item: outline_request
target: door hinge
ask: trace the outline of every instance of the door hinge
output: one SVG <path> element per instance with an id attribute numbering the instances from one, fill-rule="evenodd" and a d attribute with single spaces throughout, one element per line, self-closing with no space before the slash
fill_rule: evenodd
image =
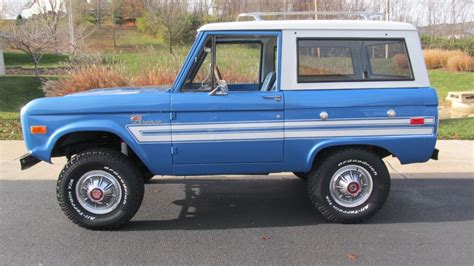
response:
<path id="1" fill-rule="evenodd" d="M 177 148 L 172 146 L 171 149 L 171 153 L 172 155 L 176 154 L 177 150 Z"/>
<path id="2" fill-rule="evenodd" d="M 170 112 L 170 120 L 175 120 L 176 118 L 176 113 L 174 112 Z"/>

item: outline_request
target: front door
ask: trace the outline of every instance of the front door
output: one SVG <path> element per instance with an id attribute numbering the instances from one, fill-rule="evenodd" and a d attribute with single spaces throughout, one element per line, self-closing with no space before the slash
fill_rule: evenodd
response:
<path id="1" fill-rule="evenodd" d="M 275 59 L 276 36 L 229 36 L 209 36 L 203 42 L 200 53 L 193 59 L 194 64 L 191 68 L 183 86 L 178 91 L 174 91 L 171 96 L 172 126 L 171 125 L 173 164 L 211 164 L 279 162 L 283 160 L 284 121 L 283 104 L 283 94 L 277 90 L 276 82 Z M 225 84 L 217 94 L 209 93 L 219 85 Z"/>

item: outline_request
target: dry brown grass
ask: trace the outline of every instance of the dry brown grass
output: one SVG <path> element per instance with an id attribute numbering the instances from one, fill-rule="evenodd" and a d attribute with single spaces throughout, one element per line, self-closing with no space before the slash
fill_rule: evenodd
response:
<path id="1" fill-rule="evenodd" d="M 102 88 L 121 87 L 129 85 L 129 81 L 118 71 L 105 66 L 92 64 L 94 65 L 80 66 L 76 67 L 69 71 L 68 75 L 63 76 L 56 80 L 48 80 L 44 82 L 41 88 L 44 92 L 46 96 L 60 96 L 76 92 L 79 92 L 96 88 Z"/>
<path id="2" fill-rule="evenodd" d="M 448 59 L 447 65 L 447 69 L 451 71 L 458 72 L 470 72 L 474 71 L 474 58 L 466 54 L 463 55 L 456 55 Z"/>
<path id="3" fill-rule="evenodd" d="M 137 86 L 141 86 L 162 85 L 169 85 L 173 83 L 177 75 L 177 71 L 170 69 L 151 69 L 141 73 L 137 76 L 131 78 L 131 84 Z"/>
<path id="4" fill-rule="evenodd" d="M 425 49 L 424 52 L 424 57 L 427 68 L 430 69 L 447 68 L 453 71 L 465 71 L 463 70 L 456 70 L 448 68 L 448 61 L 453 58 L 462 58 L 463 62 L 465 62 L 467 58 L 471 58 L 468 54 L 459 50 L 452 51 L 439 49 Z M 464 69 L 462 68 L 456 68 L 459 69 Z"/>

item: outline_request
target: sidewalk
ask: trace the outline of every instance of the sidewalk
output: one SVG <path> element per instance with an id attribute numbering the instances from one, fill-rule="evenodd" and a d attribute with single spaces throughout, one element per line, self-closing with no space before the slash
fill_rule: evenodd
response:
<path id="1" fill-rule="evenodd" d="M 440 151 L 439 160 L 437 161 L 431 160 L 426 163 L 422 163 L 406 165 L 401 165 L 397 158 L 387 157 L 386 162 L 393 178 L 400 178 L 404 179 L 411 178 L 474 178 L 474 141 L 456 141 L 458 140 L 444 141 L 442 140 L 437 142 L 437 147 Z M 26 152 L 23 141 L 0 141 L 0 180 L 55 180 L 66 162 L 65 158 L 57 158 L 53 159 L 53 165 L 42 162 L 27 170 L 21 172 L 18 158 Z M 293 175 L 289 173 L 277 173 L 265 178 L 293 178 Z M 231 178 L 248 178 L 252 176 L 228 176 Z M 222 176 L 217 177 L 222 179 Z"/>

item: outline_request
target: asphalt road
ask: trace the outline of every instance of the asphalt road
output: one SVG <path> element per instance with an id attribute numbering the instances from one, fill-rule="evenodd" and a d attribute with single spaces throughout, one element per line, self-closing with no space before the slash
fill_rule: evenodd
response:
<path id="1" fill-rule="evenodd" d="M 271 175 L 266 177 L 235 177 L 155 178 L 146 188 L 146 194 L 141 208 L 129 225 L 119 231 L 89 231 L 74 225 L 62 213 L 55 199 L 55 181 L 48 177 L 57 175 L 56 168 L 49 171 L 13 172 L 9 161 L 2 160 L 0 171 L 0 264 L 41 264 L 45 265 L 84 264 L 362 264 L 385 265 L 401 264 L 434 265 L 472 265 L 474 256 L 474 177 L 472 171 L 427 173 L 420 170 L 403 173 L 398 169 L 392 169 L 393 176 L 391 193 L 386 204 L 376 216 L 364 224 L 352 225 L 329 224 L 313 209 L 307 196 L 305 183 L 288 174 Z M 37 175 L 37 179 L 20 177 L 21 173 Z"/>

